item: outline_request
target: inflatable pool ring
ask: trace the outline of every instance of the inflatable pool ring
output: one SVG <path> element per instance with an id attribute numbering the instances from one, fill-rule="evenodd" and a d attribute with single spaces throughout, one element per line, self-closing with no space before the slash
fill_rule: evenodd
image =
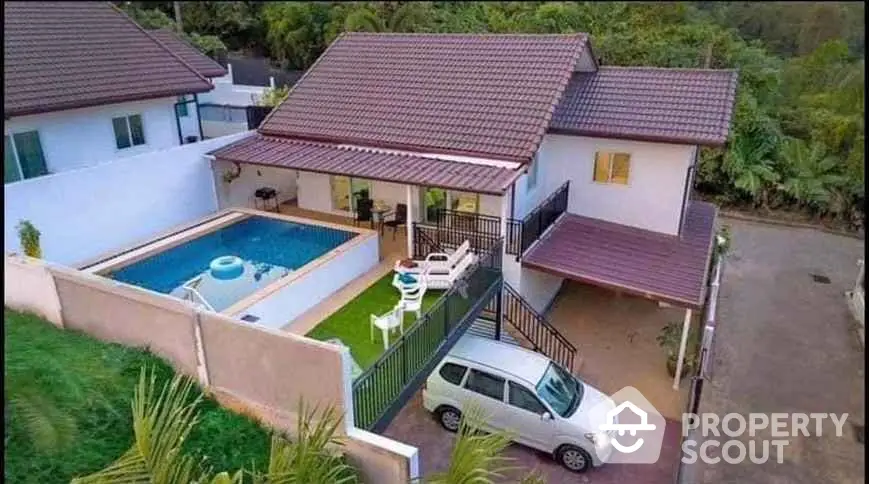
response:
<path id="1" fill-rule="evenodd" d="M 217 279 L 224 280 L 234 279 L 242 275 L 244 271 L 244 267 L 242 259 L 236 256 L 222 256 L 212 260 L 209 267 L 212 276 Z"/>

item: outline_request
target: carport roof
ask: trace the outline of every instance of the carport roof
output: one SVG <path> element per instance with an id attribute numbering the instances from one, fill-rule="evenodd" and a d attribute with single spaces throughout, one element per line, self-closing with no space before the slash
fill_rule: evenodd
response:
<path id="1" fill-rule="evenodd" d="M 400 183 L 496 195 L 502 195 L 523 171 L 500 166 L 447 160 L 439 158 L 367 148 L 265 136 L 257 134 L 208 153 L 217 159 L 237 163 L 271 166 L 332 175 L 340 175 Z"/>
<path id="2" fill-rule="evenodd" d="M 681 236 L 669 235 L 573 214 L 565 214 L 553 226 L 523 257 L 521 265 L 577 281 L 626 292 L 693 309 L 702 308 L 711 253 L 717 208 L 709 203 L 693 201 L 689 206 Z"/>

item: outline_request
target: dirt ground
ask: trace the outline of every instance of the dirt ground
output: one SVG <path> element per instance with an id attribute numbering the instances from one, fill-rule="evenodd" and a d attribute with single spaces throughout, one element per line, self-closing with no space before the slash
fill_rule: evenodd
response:
<path id="1" fill-rule="evenodd" d="M 654 301 L 627 295 L 618 295 L 611 291 L 567 280 L 548 315 L 550 321 L 577 349 L 581 364 L 576 372 L 582 379 L 608 394 L 612 394 L 627 386 L 634 386 L 666 418 L 678 421 L 687 403 L 688 382 L 683 380 L 678 391 L 672 389 L 673 380 L 666 371 L 666 354 L 655 340 L 662 327 L 671 322 L 682 324 L 685 309 L 659 307 Z M 693 325 L 698 328 L 700 316 L 694 313 Z"/>
<path id="2" fill-rule="evenodd" d="M 832 425 L 824 426 L 822 436 L 790 437 L 783 453 L 783 463 L 699 464 L 682 466 L 681 483 L 775 483 L 864 482 L 865 465 L 863 444 L 858 443 L 852 424 L 864 424 L 864 355 L 854 331 L 855 323 L 848 311 L 843 292 L 852 288 L 857 272 L 856 261 L 863 257 L 864 242 L 814 230 L 770 226 L 724 219 L 732 231 L 732 251 L 724 269 L 711 378 L 704 387 L 700 411 L 724 415 L 728 413 L 819 412 L 849 414 L 842 437 L 835 436 Z"/>

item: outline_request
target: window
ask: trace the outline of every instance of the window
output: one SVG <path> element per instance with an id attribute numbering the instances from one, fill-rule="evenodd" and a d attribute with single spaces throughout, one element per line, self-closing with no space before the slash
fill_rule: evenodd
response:
<path id="1" fill-rule="evenodd" d="M 520 385 L 513 382 L 509 382 L 509 404 L 528 411 L 538 415 L 540 415 L 548 411 L 536 396 L 530 391 Z"/>
<path id="2" fill-rule="evenodd" d="M 505 379 L 498 377 L 471 368 L 470 374 L 466 383 L 465 388 L 485 396 L 501 401 L 503 401 Z"/>
<path id="3" fill-rule="evenodd" d="M 563 417 L 568 417 L 572 415 L 581 402 L 584 391 L 582 384 L 565 370 L 551 362 L 549 366 L 541 379 L 536 386 L 536 393 L 556 412 Z"/>
<path id="4" fill-rule="evenodd" d="M 452 210 L 469 213 L 478 213 L 479 209 L 479 194 L 474 193 L 456 192 L 449 192 L 450 205 Z"/>
<path id="5" fill-rule="evenodd" d="M 141 114 L 128 115 L 130 116 L 112 118 L 112 121 L 117 148 L 122 149 L 145 144 L 144 132 Z"/>
<path id="6" fill-rule="evenodd" d="M 526 186 L 527 190 L 531 190 L 535 188 L 537 184 L 538 174 L 538 164 L 536 153 L 527 172 L 527 181 Z"/>
<path id="7" fill-rule="evenodd" d="M 189 114 L 188 109 L 188 105 L 185 96 L 179 96 L 177 99 L 178 104 L 176 104 L 176 112 L 179 117 L 187 117 Z"/>
<path id="8" fill-rule="evenodd" d="M 467 368 L 463 366 L 451 363 L 445 363 L 441 368 L 439 374 L 445 380 L 455 385 L 459 385 L 464 377 Z"/>
<path id="9" fill-rule="evenodd" d="M 621 184 L 626 185 L 628 182 L 630 167 L 630 154 L 624 153 L 597 152 L 595 156 L 594 169 L 594 174 L 593 178 L 595 182 L 602 183 Z"/>
<path id="10" fill-rule="evenodd" d="M 40 176 L 48 173 L 38 133 L 37 131 L 28 131 L 5 136 L 4 171 L 4 183 L 7 183 Z"/>

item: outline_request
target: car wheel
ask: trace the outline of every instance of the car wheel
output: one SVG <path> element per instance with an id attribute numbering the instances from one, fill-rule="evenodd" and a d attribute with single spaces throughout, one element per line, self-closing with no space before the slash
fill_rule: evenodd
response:
<path id="1" fill-rule="evenodd" d="M 578 473 L 582 473 L 587 471 L 592 465 L 592 459 L 588 452 L 578 447 L 570 445 L 564 445 L 557 450 L 556 459 L 560 464 L 569 470 Z"/>
<path id="2" fill-rule="evenodd" d="M 440 424 L 447 430 L 451 432 L 457 432 L 460 426 L 461 418 L 461 412 L 453 407 L 446 406 L 439 409 L 437 413 Z"/>

